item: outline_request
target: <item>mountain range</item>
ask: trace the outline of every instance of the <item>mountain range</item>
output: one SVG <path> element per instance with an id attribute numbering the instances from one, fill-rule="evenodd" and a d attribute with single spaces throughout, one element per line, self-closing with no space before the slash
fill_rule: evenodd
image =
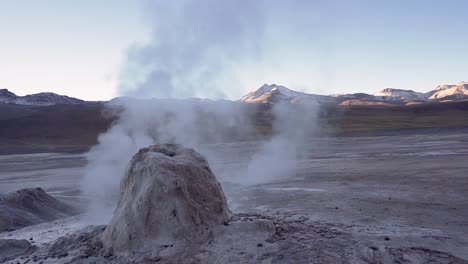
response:
<path id="1" fill-rule="evenodd" d="M 441 85 L 426 93 L 417 92 L 410 90 L 391 88 L 386 88 L 373 94 L 360 93 L 331 95 L 327 96 L 304 93 L 291 90 L 283 86 L 273 84 L 271 85 L 265 84 L 257 90 L 242 97 L 241 101 L 248 103 L 275 103 L 279 102 L 300 103 L 314 102 L 325 103 L 336 103 L 342 105 L 399 105 L 414 104 L 430 102 L 439 102 L 464 100 L 468 99 L 468 82 L 461 82 L 455 85 Z"/>
<path id="2" fill-rule="evenodd" d="M 0 89 L 0 103 L 26 105 L 45 106 L 59 104 L 78 104 L 85 103 L 85 101 L 79 99 L 53 93 L 39 93 L 30 95 L 22 96 L 18 96 L 6 89 Z"/>
<path id="3" fill-rule="evenodd" d="M 418 104 L 430 102 L 439 102 L 468 100 L 468 82 L 461 82 L 454 85 L 439 85 L 435 89 L 425 93 L 417 92 L 410 90 L 391 88 L 386 88 L 373 94 L 360 93 L 331 95 L 323 95 L 311 94 L 295 91 L 280 85 L 272 84 L 265 84 L 256 90 L 245 95 L 238 101 L 251 104 L 272 104 L 282 102 L 297 104 L 316 103 L 329 103 L 343 105 L 401 105 Z M 88 102 L 79 99 L 53 93 L 40 93 L 23 96 L 18 96 L 6 89 L 0 89 L 0 103 L 7 104 L 46 106 L 60 104 L 82 104 Z M 110 100 L 115 101 L 116 99 Z"/>
<path id="4" fill-rule="evenodd" d="M 316 108 L 318 129 L 326 135 L 334 135 L 394 133 L 414 133 L 410 131 L 444 131 L 448 129 L 468 129 L 468 115 L 467 82 L 454 85 L 442 85 L 427 93 L 419 93 L 408 90 L 394 89 L 385 89 L 375 94 L 360 93 L 328 96 L 309 94 L 291 90 L 279 85 L 265 85 L 236 101 L 218 101 L 195 99 L 185 100 L 193 103 L 208 104 L 212 103 L 235 104 L 244 115 L 240 122 L 245 122 L 244 117 L 255 126 L 252 137 L 257 139 L 271 134 L 273 130 L 273 106 L 279 102 L 285 102 L 292 105 L 319 102 L 321 106 Z M 4 88 L 0 93 L 0 154 L 52 152 L 80 152 L 85 151 L 98 142 L 98 135 L 108 130 L 117 119 L 118 112 L 108 111 L 107 105 L 133 99 L 121 97 L 105 102 L 90 102 L 50 93 L 43 93 L 24 96 L 18 96 Z M 239 137 L 229 128 L 230 140 L 247 140 Z M 208 113 L 204 122 L 219 122 L 216 118 Z M 161 103 L 163 99 L 154 99 L 154 103 Z M 170 103 L 177 99 L 165 100 Z M 291 109 L 301 110 L 302 106 Z"/>

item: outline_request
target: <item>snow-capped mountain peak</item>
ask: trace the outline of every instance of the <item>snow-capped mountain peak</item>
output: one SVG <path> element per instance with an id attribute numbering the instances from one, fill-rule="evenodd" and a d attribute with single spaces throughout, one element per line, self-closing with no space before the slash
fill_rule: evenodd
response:
<path id="1" fill-rule="evenodd" d="M 326 96 L 309 94 L 301 92 L 294 91 L 287 88 L 283 86 L 274 84 L 269 85 L 265 84 L 255 91 L 249 93 L 241 98 L 241 101 L 248 103 L 270 103 L 283 102 L 298 103 L 307 101 L 311 102 L 315 102 L 326 99 L 332 97 Z"/>
<path id="2" fill-rule="evenodd" d="M 403 100 L 408 101 L 416 101 L 421 100 L 423 101 L 428 99 L 428 96 L 424 93 L 416 92 L 412 90 L 408 90 L 392 88 L 386 88 L 372 95 L 382 97 L 388 97 L 391 99 Z"/>
<path id="3" fill-rule="evenodd" d="M 253 92 L 243 97 L 249 96 L 248 95 L 256 96 L 260 96 L 270 92 L 274 92 L 276 91 L 286 96 L 290 96 L 292 93 L 296 93 L 287 88 L 286 87 L 274 84 L 268 85 L 269 84 L 265 84 L 260 87 L 260 88 Z"/>
<path id="4" fill-rule="evenodd" d="M 348 104 L 364 104 L 387 105 L 402 105 L 412 103 L 419 103 L 433 101 L 458 100 L 463 100 L 468 99 L 468 82 L 461 82 L 455 85 L 440 85 L 430 92 L 424 93 L 411 90 L 392 88 L 386 88 L 374 94 L 359 93 L 332 95 L 327 96 L 323 95 L 309 94 L 292 90 L 280 85 L 272 84 L 265 84 L 256 90 L 242 97 L 241 101 L 248 103 L 265 103 L 270 104 L 279 102 L 298 103 L 334 103 L 347 105 Z"/>
<path id="5" fill-rule="evenodd" d="M 265 84 L 258 89 L 242 97 L 241 100 L 248 103 L 268 103 L 275 102 L 279 100 L 285 99 L 299 93 L 299 92 L 292 91 L 285 87 L 274 84 L 271 85 Z"/>
<path id="6" fill-rule="evenodd" d="M 468 97 L 468 82 L 461 82 L 455 85 L 440 85 L 436 87 L 436 89 L 428 93 L 429 97 L 429 99 L 434 100 L 444 100 L 463 99 L 467 99 Z"/>

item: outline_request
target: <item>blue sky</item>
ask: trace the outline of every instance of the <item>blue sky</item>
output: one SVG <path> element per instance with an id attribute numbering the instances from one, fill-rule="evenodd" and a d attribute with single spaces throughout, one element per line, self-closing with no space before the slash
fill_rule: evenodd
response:
<path id="1" fill-rule="evenodd" d="M 304 0 L 280 1 L 265 1 L 269 7 L 260 9 L 268 12 L 263 25 L 264 34 L 258 44 L 259 54 L 247 62 L 239 61 L 228 69 L 239 82 L 221 82 L 225 95 L 233 99 L 265 83 L 278 83 L 297 90 L 320 94 L 362 92 L 372 93 L 386 87 L 391 87 L 427 91 L 440 84 L 468 81 L 468 1 L 426 1 L 418 0 L 406 1 L 362 0 L 308 1 Z M 148 1 L 118 1 L 102 0 L 98 1 L 46 0 L 41 1 L 25 0 L 0 0 L 0 87 L 7 88 L 20 95 L 44 91 L 50 91 L 86 99 L 109 99 L 117 95 L 121 79 L 119 75 L 125 62 L 126 50 L 136 43 L 144 43 L 157 39 L 160 35 L 151 35 L 155 24 L 171 27 L 171 23 L 160 23 L 156 10 L 146 10 Z M 191 22 L 182 20 L 179 26 Z M 244 16 L 240 8 L 239 17 Z"/>
<path id="2" fill-rule="evenodd" d="M 50 91 L 88 99 L 107 99 L 115 96 L 116 77 L 119 66 L 122 62 L 124 51 L 132 42 L 144 40 L 146 34 L 144 25 L 140 18 L 140 9 L 135 1 L 117 1 L 101 0 L 97 1 L 83 0 L 78 1 L 66 0 L 47 0 L 43 1 L 27 0 L 0 0 L 0 86 L 22 95 L 44 91 Z"/>

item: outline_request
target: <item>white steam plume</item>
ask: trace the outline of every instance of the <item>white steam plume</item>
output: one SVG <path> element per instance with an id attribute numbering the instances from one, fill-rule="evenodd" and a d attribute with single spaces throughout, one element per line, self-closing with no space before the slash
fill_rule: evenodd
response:
<path id="1" fill-rule="evenodd" d="M 254 184 L 266 183 L 285 179 L 294 176 L 296 171 L 298 156 L 302 154 L 305 150 L 305 146 L 309 138 L 316 135 L 317 113 L 317 104 L 313 102 L 308 102 L 307 104 L 299 105 L 295 105 L 288 103 L 278 103 L 274 105 L 272 110 L 274 118 L 272 122 L 273 135 L 269 140 L 262 144 L 258 152 L 254 154 L 247 167 L 246 174 L 243 178 L 243 182 Z"/>
<path id="2" fill-rule="evenodd" d="M 222 159 L 223 155 L 218 148 L 209 147 L 205 144 L 239 140 L 253 140 L 257 135 L 253 107 L 237 102 L 225 101 L 162 99 L 147 100 L 151 98 L 187 98 L 195 96 L 212 98 L 232 96 L 222 88 L 228 79 L 231 85 L 239 68 L 244 62 L 259 58 L 263 51 L 263 34 L 268 31 L 265 22 L 270 10 L 263 1 L 234 0 L 230 1 L 202 0 L 164 1 L 149 1 L 145 9 L 152 31 L 151 41 L 147 44 L 134 46 L 128 51 L 128 59 L 122 72 L 120 90 L 121 94 L 136 97 L 146 97 L 146 100 L 121 98 L 109 105 L 109 109 L 118 114 L 118 119 L 108 131 L 99 137 L 99 144 L 88 153 L 88 164 L 82 184 L 82 192 L 90 198 L 90 215 L 95 223 L 105 223 L 111 215 L 116 201 L 120 180 L 131 157 L 138 149 L 155 143 L 174 142 L 193 148 L 207 156 L 208 160 Z M 222 180 L 245 184 L 259 184 L 283 179 L 294 174 L 297 154 L 301 152 L 301 147 L 311 132 L 315 118 L 315 105 L 304 105 L 278 104 L 272 108 L 273 122 L 273 135 L 269 140 L 262 142 L 243 169 L 228 171 L 215 167 L 214 172 L 222 175 Z"/>
<path id="3" fill-rule="evenodd" d="M 224 98 L 231 95 L 226 93 L 222 86 L 228 82 L 235 82 L 233 67 L 247 61 L 254 61 L 259 55 L 264 25 L 265 14 L 262 9 L 263 4 L 262 0 L 258 1 L 243 0 L 229 1 L 207 0 L 198 1 L 192 0 L 181 0 L 177 1 L 147 1 L 145 8 L 146 18 L 151 26 L 151 37 L 149 43 L 134 46 L 129 49 L 127 62 L 122 72 L 120 89 L 122 93 L 139 97 L 178 98 L 196 97 L 207 98 Z"/>
<path id="4" fill-rule="evenodd" d="M 222 101 L 176 100 L 169 99 L 152 100 L 124 99 L 113 103 L 108 106 L 109 110 L 118 113 L 119 117 L 115 124 L 105 133 L 99 136 L 99 144 L 91 149 L 87 156 L 88 163 L 82 185 L 83 194 L 91 199 L 90 210 L 91 220 L 97 222 L 105 222 L 111 214 L 117 197 L 120 180 L 123 176 L 127 165 L 133 155 L 141 148 L 158 143 L 176 143 L 196 149 L 206 155 L 216 155 L 211 149 L 205 148 L 203 144 L 223 142 L 240 138 L 244 139 L 254 134 L 249 120 L 251 118 L 242 105 L 234 102 Z"/>

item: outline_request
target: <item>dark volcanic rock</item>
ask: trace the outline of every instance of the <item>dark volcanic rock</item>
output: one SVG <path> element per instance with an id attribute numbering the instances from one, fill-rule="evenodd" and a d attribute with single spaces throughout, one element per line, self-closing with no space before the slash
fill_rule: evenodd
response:
<path id="1" fill-rule="evenodd" d="M 185 242 L 203 239 L 212 227 L 225 223 L 229 219 L 230 214 L 222 188 L 210 168 L 206 159 L 201 155 L 193 150 L 174 144 L 162 144 L 142 149 L 132 158 L 126 174 L 121 183 L 121 191 L 118 204 L 114 214 L 113 218 L 103 234 L 103 242 L 106 249 L 110 252 L 123 254 L 131 252 L 150 252 L 157 248 L 183 241 Z"/>
<path id="2" fill-rule="evenodd" d="M 23 189 L 0 196 L 0 232 L 13 230 L 53 220 L 78 214 L 78 211 L 66 204 L 56 199 L 49 195 L 41 188 L 32 188 L 28 189 Z"/>
<path id="3" fill-rule="evenodd" d="M 49 93 L 45 92 L 44 93 L 40 93 L 29 95 L 28 95 L 21 97 L 15 101 L 15 103 L 29 105 L 40 105 L 42 106 L 58 104 L 81 104 L 85 102 L 85 101 L 79 99 L 53 93 Z"/>
<path id="4" fill-rule="evenodd" d="M 70 254 L 75 254 L 79 258 L 86 258 L 99 255 L 103 247 L 100 237 L 106 226 L 89 226 L 75 233 L 68 236 L 62 237 L 58 239 L 47 248 L 46 253 L 48 258 L 61 258 L 66 257 Z"/>
<path id="5" fill-rule="evenodd" d="M 0 263 L 14 258 L 17 256 L 25 255 L 26 254 L 30 254 L 36 250 L 36 247 L 30 244 L 30 242 L 26 240 L 6 239 L 0 239 Z"/>
<path id="6" fill-rule="evenodd" d="M 17 96 L 13 93 L 6 89 L 0 89 L 0 103 L 10 103 L 17 99 L 18 96 Z"/>

